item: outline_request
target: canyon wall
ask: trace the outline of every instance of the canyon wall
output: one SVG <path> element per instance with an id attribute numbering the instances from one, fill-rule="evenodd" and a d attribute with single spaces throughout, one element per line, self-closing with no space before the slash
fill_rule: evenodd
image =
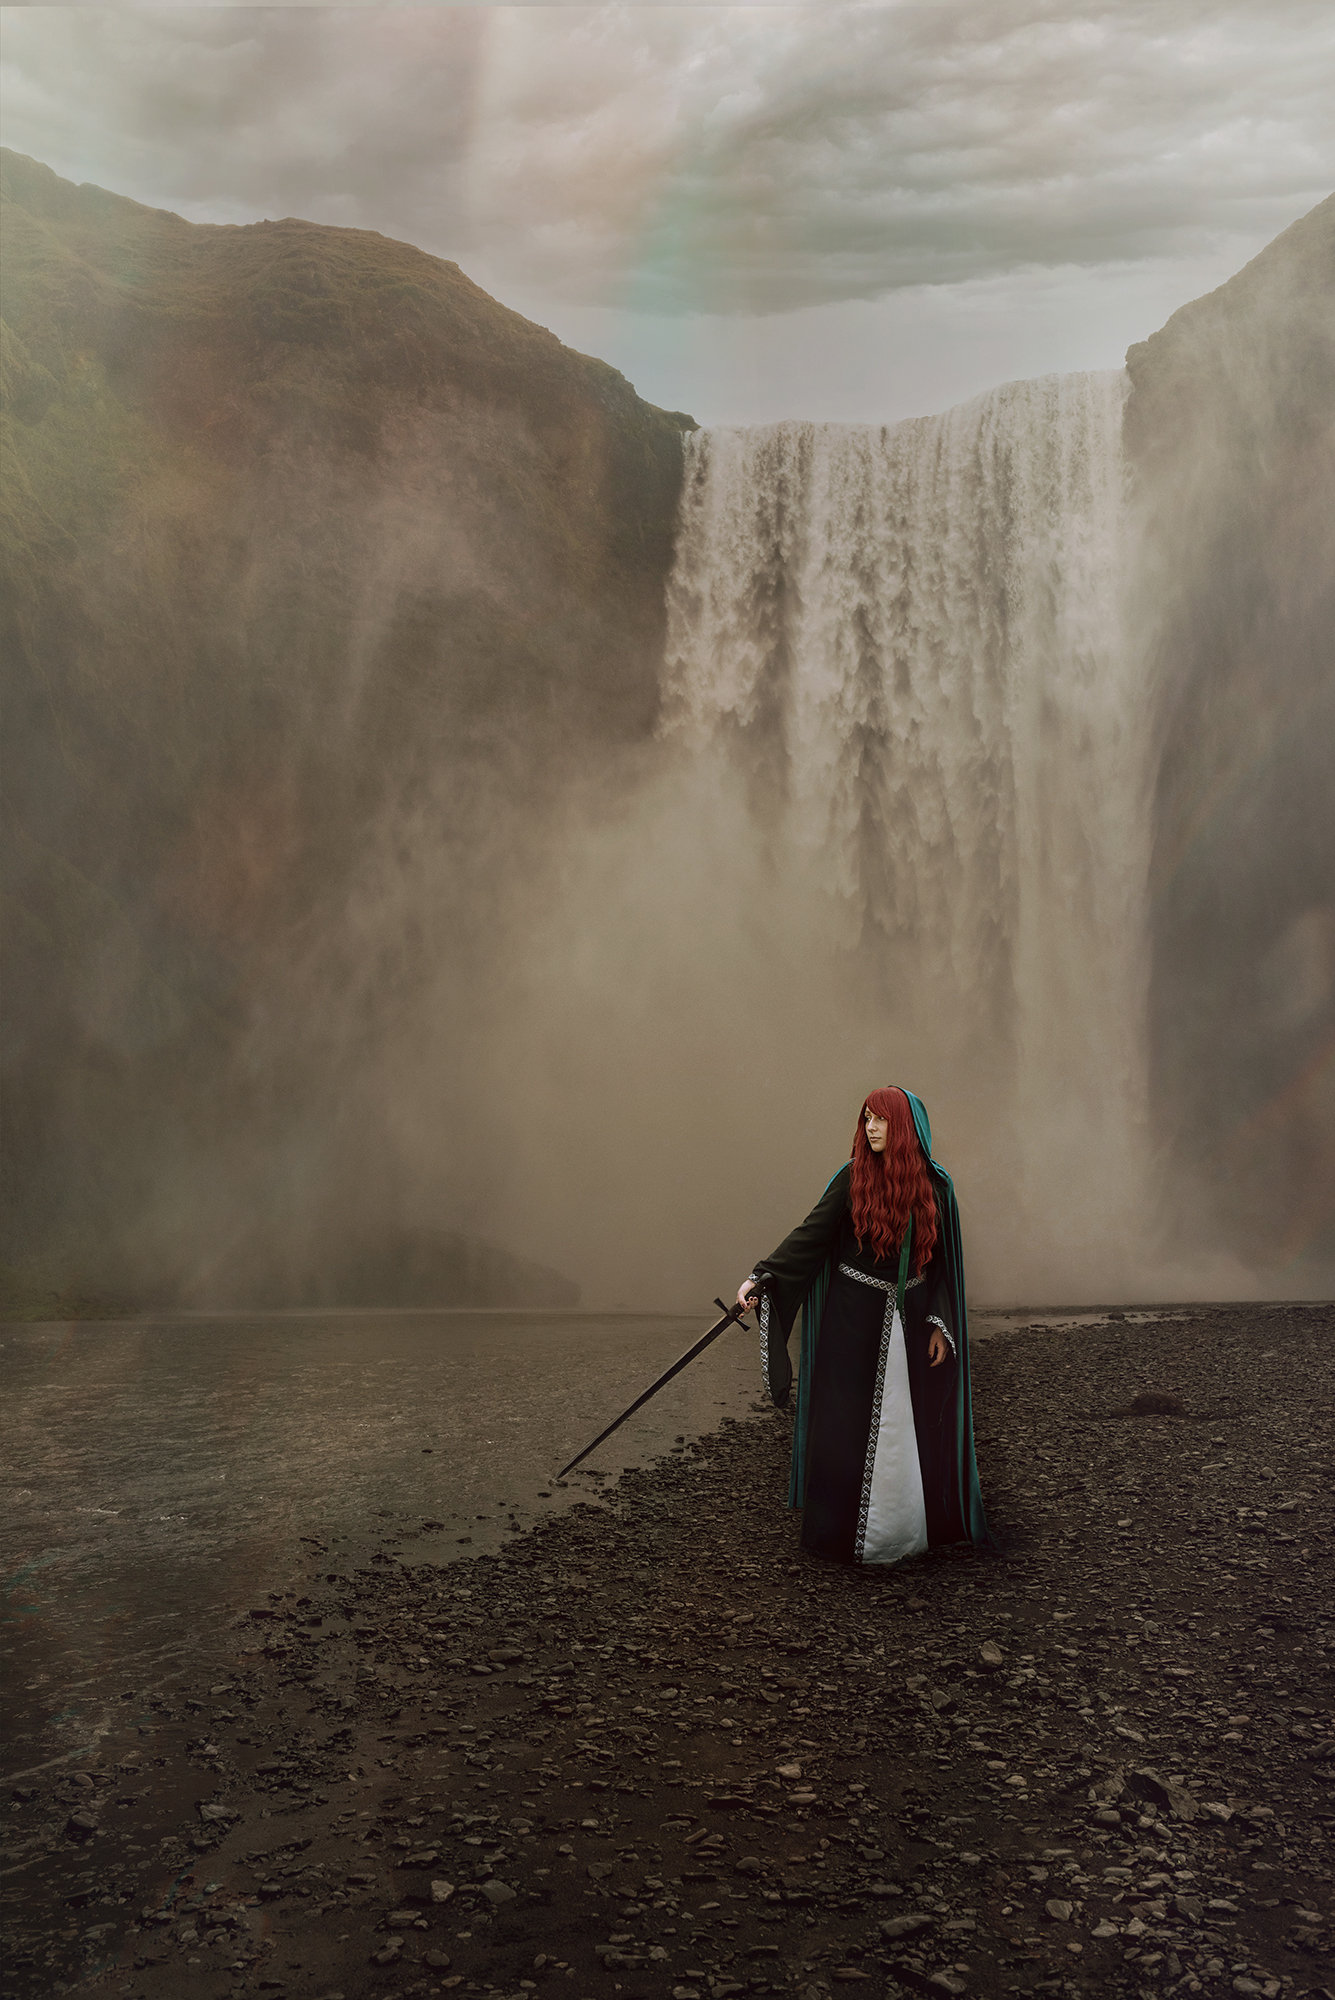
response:
<path id="1" fill-rule="evenodd" d="M 1159 747 L 1150 885 L 1151 972 L 1149 1037 L 1154 1122 L 1170 1175 L 1166 1198 L 1197 1232 L 1229 1245 L 1272 1283 L 1293 1276 L 1327 1289 L 1335 1272 L 1335 196 L 1294 225 L 1221 289 L 1186 306 L 1126 358 L 1132 385 L 1124 431 L 1143 528 L 1133 579 L 1139 642 L 1146 649 Z"/>
<path id="2" fill-rule="evenodd" d="M 374 235 L 289 221 L 203 229 L 4 155 L 4 1259 L 17 1289 L 86 1287 L 162 1303 L 571 1302 L 570 1272 L 598 1304 L 691 1305 L 730 1285 L 796 1221 L 844 1154 L 861 1092 L 898 1079 L 926 1096 L 964 1203 L 976 1295 L 1067 1300 L 1329 1287 L 1335 1264 L 1335 201 L 1312 212 L 1220 291 L 1185 308 L 1111 374 L 1006 385 L 954 411 L 893 426 L 785 425 L 704 433 L 485 296 L 454 266 Z"/>

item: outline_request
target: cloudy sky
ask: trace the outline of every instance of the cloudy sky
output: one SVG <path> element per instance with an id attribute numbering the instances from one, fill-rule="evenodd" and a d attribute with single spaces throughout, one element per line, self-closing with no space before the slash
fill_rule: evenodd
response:
<path id="1" fill-rule="evenodd" d="M 1219 283 L 1335 186 L 1335 6 L 1324 0 L 1114 0 L 1079 7 L 1050 0 L 942 0 L 935 5 L 391 7 L 5 8 L 3 140 L 77 181 L 88 180 L 203 222 L 290 216 L 375 229 L 451 258 L 500 299 L 623 369 L 651 400 L 717 422 L 796 416 L 873 421 L 941 408 L 1005 378 L 1111 365 L 1182 303 Z"/>

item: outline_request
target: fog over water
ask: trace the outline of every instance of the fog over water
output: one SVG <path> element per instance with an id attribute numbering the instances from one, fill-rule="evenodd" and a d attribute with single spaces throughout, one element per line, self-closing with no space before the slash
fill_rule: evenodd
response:
<path id="1" fill-rule="evenodd" d="M 846 1154 L 862 1093 L 895 1080 L 922 1094 L 961 1197 L 971 1289 L 978 1299 L 1066 1302 L 1251 1294 L 1259 1282 L 1237 1257 L 1171 1243 L 1148 1105 L 1149 882 L 1160 693 L 1152 681 L 1153 630 L 1137 594 L 1138 532 L 1121 442 L 1127 377 L 1111 371 L 1010 384 L 939 416 L 884 427 L 795 424 L 700 432 L 688 437 L 659 728 L 652 744 L 567 775 L 500 866 L 501 893 L 488 909 L 484 986 L 463 1071 L 447 1045 L 461 1019 L 457 951 L 443 955 L 420 1022 L 425 1044 L 405 1087 L 400 1048 L 388 1045 L 399 1140 L 437 1185 L 442 1130 L 455 1135 L 452 1193 L 475 1225 L 578 1278 L 586 1305 L 694 1306 L 731 1287 L 806 1211 Z M 453 1096 L 425 1126 L 419 1114 L 436 1078 L 451 1077 Z M 397 912 L 419 900 L 397 867 L 390 903 Z M 438 856 L 418 848 L 423 899 Z"/>
<path id="2" fill-rule="evenodd" d="M 795 423 L 700 431 L 484 295 L 459 269 L 379 236 L 296 221 L 202 230 L 7 154 L 7 379 L 20 469 L 7 624 L 6 1262 L 36 1305 L 80 1284 L 132 1306 L 558 1304 L 564 1272 L 590 1309 L 701 1313 L 804 1215 L 844 1158 L 865 1091 L 899 1081 L 923 1096 L 960 1197 L 973 1299 L 1055 1306 L 1327 1290 L 1335 1241 L 1335 820 L 1330 765 L 1335 556 L 1335 198 L 1127 355 L 1126 370 L 1012 382 L 938 415 L 878 426 Z M 550 1268 L 523 1273 L 479 1241 Z"/>
<path id="3" fill-rule="evenodd" d="M 1249 1286 L 1229 1262 L 1189 1267 L 1153 1242 L 1155 1167 L 1147 1120 L 1147 923 L 1153 699 L 1127 603 L 1129 520 L 1120 431 L 1127 378 L 1110 373 L 1013 383 L 940 416 L 885 427 L 788 425 L 699 432 L 688 439 L 659 740 L 609 806 L 575 787 L 538 898 L 513 937 L 511 1006 L 498 1012 L 493 1087 L 525 1134 L 506 1202 L 537 1225 L 530 1246 L 580 1277 L 590 1303 L 653 1296 L 685 1302 L 732 1283 L 803 1214 L 846 1153 L 863 1092 L 899 1080 L 924 1096 L 962 1197 L 972 1287 L 980 1297 L 1067 1300 L 1166 1296 L 1200 1285 Z"/>

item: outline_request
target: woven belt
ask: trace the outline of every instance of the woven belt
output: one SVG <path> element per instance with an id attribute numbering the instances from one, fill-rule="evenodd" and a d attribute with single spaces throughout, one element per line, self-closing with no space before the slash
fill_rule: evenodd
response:
<path id="1" fill-rule="evenodd" d="M 842 1262 L 838 1267 L 840 1273 L 862 1283 L 882 1291 L 888 1295 L 886 1312 L 889 1317 L 892 1311 L 891 1302 L 896 1292 L 895 1284 L 862 1272 Z M 928 1315 L 928 1324 L 938 1327 L 950 1350 L 952 1358 L 957 1358 L 957 1349 L 954 1337 L 942 1321 L 934 1315 Z M 925 1273 L 906 1278 L 904 1291 L 924 1282 Z"/>
<path id="2" fill-rule="evenodd" d="M 839 1272 L 857 1281 L 876 1288 L 893 1295 L 896 1291 L 895 1283 L 872 1276 L 845 1263 L 840 1263 L 838 1267 Z M 922 1274 L 906 1277 L 905 1290 L 925 1282 Z"/>

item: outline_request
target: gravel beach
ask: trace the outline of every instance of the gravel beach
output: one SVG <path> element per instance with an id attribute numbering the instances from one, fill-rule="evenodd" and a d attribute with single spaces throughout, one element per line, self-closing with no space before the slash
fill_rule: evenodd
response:
<path id="1" fill-rule="evenodd" d="M 1019 1327 L 980 1344 L 973 1358 L 979 1465 L 999 1555 L 945 1550 L 896 1569 L 841 1570 L 803 1557 L 785 1496 L 790 1415 L 762 1409 L 512 1540 L 501 1555 L 440 1564 L 446 1530 L 429 1519 L 342 1575 L 312 1522 L 288 1592 L 254 1603 L 200 1683 L 151 1700 L 126 1678 L 123 1723 L 76 1760 L 16 1784 L 8 1797 L 6 1990 L 13 2000 L 83 1989 L 132 1996 L 557 1996 L 557 2000 L 723 2000 L 744 1994 L 951 1993 L 1335 1995 L 1335 1754 L 1330 1651 L 1335 1306 L 1194 1307 L 1076 1327 Z"/>

